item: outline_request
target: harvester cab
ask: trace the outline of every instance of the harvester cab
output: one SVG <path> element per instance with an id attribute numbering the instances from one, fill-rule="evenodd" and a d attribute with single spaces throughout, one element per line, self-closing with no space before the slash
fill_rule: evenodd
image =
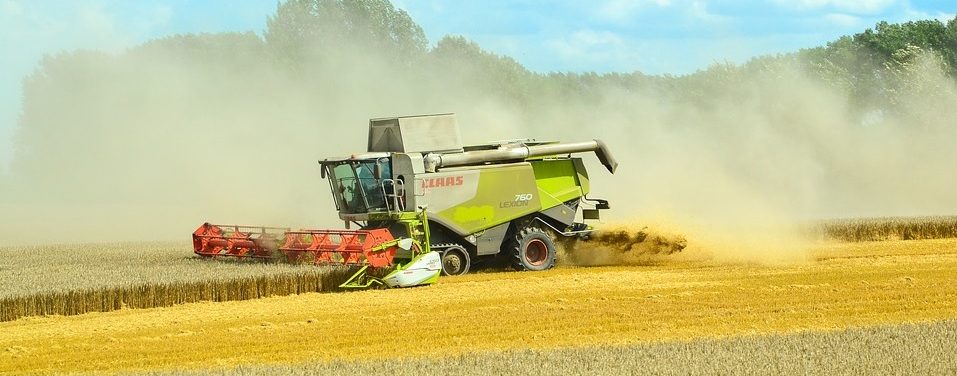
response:
<path id="1" fill-rule="evenodd" d="M 394 198 L 397 189 L 402 189 L 392 177 L 391 170 L 391 161 L 388 155 L 372 155 L 370 156 L 355 156 L 349 159 L 341 160 L 327 160 L 321 162 L 323 176 L 329 179 L 336 205 L 339 211 L 349 214 L 370 213 L 393 210 L 397 208 L 390 208 L 387 198 Z"/>
<path id="2" fill-rule="evenodd" d="M 588 198 L 590 183 L 582 159 L 570 154 L 593 152 L 608 171 L 614 173 L 617 163 L 602 142 L 597 140 L 575 143 L 539 142 L 532 140 L 514 140 L 470 146 L 462 145 L 454 114 L 370 119 L 367 152 L 344 157 L 319 160 L 321 173 L 328 181 L 340 219 L 345 222 L 345 229 L 327 230 L 277 228 L 204 224 L 193 233 L 194 251 L 201 256 L 271 257 L 282 256 L 291 261 L 358 266 L 358 271 L 340 287 L 362 288 L 375 286 L 406 287 L 433 283 L 440 275 L 458 275 L 467 273 L 473 265 L 495 258 L 505 257 L 517 270 L 544 270 L 552 267 L 556 259 L 555 241 L 559 237 L 581 236 L 592 232 L 592 227 L 575 219 L 599 219 L 599 211 L 609 208 L 608 201 Z"/>

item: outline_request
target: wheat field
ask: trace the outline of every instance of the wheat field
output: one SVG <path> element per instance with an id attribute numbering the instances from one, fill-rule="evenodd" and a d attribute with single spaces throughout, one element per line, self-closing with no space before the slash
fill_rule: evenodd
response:
<path id="1" fill-rule="evenodd" d="M 251 262 L 233 262 L 225 259 L 211 260 L 194 257 L 190 242 L 177 242 L 71 244 L 9 247 L 0 247 L 0 277 L 5 283 L 0 285 L 0 298 L 47 293 L 102 289 L 122 286 L 222 280 L 254 276 L 301 273 L 314 267 L 275 263 Z"/>
<path id="2" fill-rule="evenodd" d="M 71 244 L 42 246 L 0 247 L 0 308 L 0 321 L 9 321 L 22 317 L 48 315 L 72 315 L 90 312 L 104 312 L 124 308 L 150 308 L 202 301 L 231 301 L 310 292 L 337 291 L 337 285 L 351 273 L 346 269 L 256 261 L 208 260 L 193 256 L 188 242 L 153 242 L 145 243 Z M 916 217 L 831 220 L 811 224 L 815 236 L 828 240 L 851 241 L 951 238 L 957 236 L 957 217 Z M 659 236 L 648 236 L 643 229 L 629 234 L 619 229 L 596 237 L 602 245 L 612 242 L 615 249 L 644 250 L 652 249 L 654 254 L 670 254 L 685 247 L 688 241 L 679 235 L 663 243 Z M 596 265 L 618 262 L 597 262 L 587 249 L 591 244 L 583 244 L 584 254 L 568 254 L 559 261 L 573 261 L 583 255 Z M 658 263 L 656 256 L 649 259 L 642 257 L 642 263 Z M 669 263 L 683 258 L 679 256 L 663 259 Z"/>
<path id="3" fill-rule="evenodd" d="M 345 361 L 385 361 L 398 358 L 453 358 L 477 352 L 536 351 L 634 345 L 670 341 L 695 341 L 734 336 L 815 331 L 954 319 L 957 313 L 957 239 L 833 244 L 814 249 L 812 261 L 779 265 L 721 264 L 704 261 L 675 261 L 640 266 L 564 267 L 538 273 L 500 272 L 444 278 L 436 285 L 419 288 L 289 296 L 218 303 L 204 302 L 149 309 L 131 309 L 75 316 L 31 317 L 0 324 L 0 372 L 32 373 L 197 370 L 264 364 Z"/>
<path id="4" fill-rule="evenodd" d="M 811 225 L 820 231 L 825 238 L 850 242 L 896 240 L 935 239 L 957 237 L 957 216 L 930 216 L 926 217 L 897 217 L 836 219 L 824 221 Z"/>
<path id="5" fill-rule="evenodd" d="M 64 245 L 0 248 L 0 295 L 0 322 L 29 316 L 50 315 L 72 315 L 90 312 L 104 312 L 124 308 L 152 308 L 192 302 L 244 300 L 309 292 L 334 291 L 349 272 L 348 268 L 318 267 L 311 265 L 295 265 L 254 260 L 205 259 L 194 256 L 187 242 L 127 243 Z"/>
<path id="6" fill-rule="evenodd" d="M 91 312 L 105 312 L 123 308 L 151 308 L 203 301 L 230 301 L 313 292 L 337 291 L 337 285 L 351 273 L 349 269 L 287 264 L 254 260 L 237 261 L 227 259 L 207 260 L 192 255 L 188 242 L 154 242 L 140 243 L 73 244 L 0 248 L 0 311 L 0 322 L 24 317 L 48 315 L 73 315 Z M 815 236 L 830 241 L 859 242 L 864 241 L 954 238 L 957 234 L 957 217 L 882 218 L 830 220 L 809 225 Z M 674 234 L 666 240 L 654 234 L 648 235 L 644 229 L 622 228 L 597 235 L 598 244 L 633 251 L 653 251 L 653 257 L 640 257 L 642 264 L 672 263 L 689 259 L 681 255 L 659 259 L 657 255 L 668 255 L 687 246 L 687 239 Z M 585 255 L 589 265 L 615 264 L 621 262 L 617 257 L 600 262 L 589 251 L 590 243 L 580 245 L 584 252 L 563 255 L 559 260 L 566 264 Z"/>

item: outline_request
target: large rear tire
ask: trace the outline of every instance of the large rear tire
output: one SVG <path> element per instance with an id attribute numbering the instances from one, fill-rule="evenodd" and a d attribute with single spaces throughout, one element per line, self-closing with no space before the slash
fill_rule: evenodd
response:
<path id="1" fill-rule="evenodd" d="M 556 248 L 552 240 L 544 230 L 534 226 L 528 226 L 518 230 L 512 239 L 510 239 L 507 248 L 511 255 L 513 268 L 522 271 L 526 270 L 531 271 L 538 271 L 550 269 L 554 266 L 556 259 Z"/>

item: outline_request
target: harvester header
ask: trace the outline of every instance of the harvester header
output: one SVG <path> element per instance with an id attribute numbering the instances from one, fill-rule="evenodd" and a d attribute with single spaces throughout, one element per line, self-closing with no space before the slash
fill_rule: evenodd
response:
<path id="1" fill-rule="evenodd" d="M 358 265 L 362 268 L 341 287 L 409 286 L 433 283 L 439 274 L 456 275 L 467 273 L 473 265 L 504 257 L 518 270 L 546 270 L 554 265 L 556 256 L 554 238 L 588 235 L 593 229 L 577 219 L 599 219 L 599 210 L 609 209 L 608 201 L 589 198 L 590 184 L 582 159 L 571 154 L 593 152 L 608 171 L 614 173 L 618 163 L 600 140 L 571 143 L 543 142 L 528 139 L 503 141 L 467 146 L 462 144 L 454 114 L 370 119 L 367 151 L 344 158 L 327 158 L 319 161 L 322 176 L 328 180 L 337 210 L 346 227 L 342 230 L 287 229 L 203 224 L 193 235 L 195 252 L 202 256 L 270 257 L 283 256 L 289 260 L 328 264 Z M 369 267 L 393 269 L 384 278 L 376 278 L 367 273 Z"/>

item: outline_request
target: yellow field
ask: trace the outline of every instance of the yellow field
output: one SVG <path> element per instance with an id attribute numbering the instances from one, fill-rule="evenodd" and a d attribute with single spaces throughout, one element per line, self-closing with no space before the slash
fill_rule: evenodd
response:
<path id="1" fill-rule="evenodd" d="M 67 317 L 29 318 L 0 324 L 0 371 L 21 373 L 217 367 L 253 363 L 302 362 L 336 359 L 382 359 L 404 356 L 447 355 L 508 349 L 594 346 L 757 333 L 787 332 L 957 318 L 957 239 L 838 244 L 816 249 L 814 262 L 786 265 L 718 265 L 700 261 L 671 262 L 653 266 L 562 268 L 540 273 L 488 273 L 442 279 L 435 287 L 292 296 L 238 302 L 189 304 L 168 308 L 129 310 Z"/>

